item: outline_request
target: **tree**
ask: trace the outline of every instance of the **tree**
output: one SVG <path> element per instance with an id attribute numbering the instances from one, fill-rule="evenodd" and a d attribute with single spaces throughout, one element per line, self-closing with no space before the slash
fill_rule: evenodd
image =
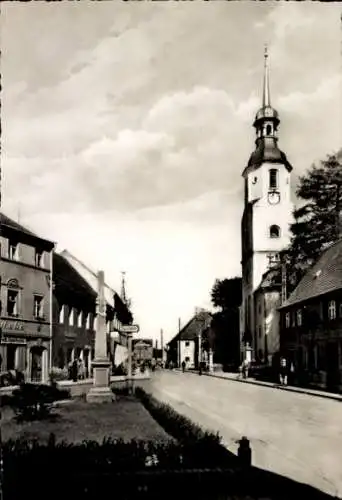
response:
<path id="1" fill-rule="evenodd" d="M 211 296 L 212 304 L 220 310 L 213 315 L 211 327 L 214 334 L 215 354 L 215 361 L 224 364 L 235 364 L 239 363 L 240 334 L 239 329 L 239 307 L 242 301 L 242 278 L 235 277 L 230 279 L 216 280 L 211 291 Z"/>
<path id="2" fill-rule="evenodd" d="M 241 305 L 242 297 L 242 279 L 238 277 L 233 278 L 220 280 L 217 279 L 215 282 L 211 292 L 211 297 L 212 303 L 214 307 L 218 307 L 225 311 L 231 308 L 239 307 Z"/>
<path id="3" fill-rule="evenodd" d="M 297 284 L 306 271 L 317 259 L 324 250 L 341 236 L 342 230 L 342 147 L 337 154 L 327 155 L 327 159 L 320 161 L 320 165 L 313 165 L 304 176 L 300 177 L 296 193 L 299 200 L 303 202 L 294 212 L 295 221 L 290 227 L 292 235 L 290 246 L 283 255 L 287 260 L 290 271 L 289 279 L 293 286 Z"/>

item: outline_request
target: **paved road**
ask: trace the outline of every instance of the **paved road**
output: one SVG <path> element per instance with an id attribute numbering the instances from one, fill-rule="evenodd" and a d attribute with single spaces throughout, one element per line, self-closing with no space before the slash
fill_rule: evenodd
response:
<path id="1" fill-rule="evenodd" d="M 342 497 L 342 403 L 325 399 L 221 379 L 178 372 L 161 371 L 154 373 L 150 381 L 144 382 L 144 387 L 161 400 L 172 405 L 174 409 L 206 428 L 220 433 L 227 448 L 236 453 L 237 448 L 236 440 L 245 435 L 250 439 L 253 452 L 253 464 L 257 466 L 314 486 L 328 493 Z"/>

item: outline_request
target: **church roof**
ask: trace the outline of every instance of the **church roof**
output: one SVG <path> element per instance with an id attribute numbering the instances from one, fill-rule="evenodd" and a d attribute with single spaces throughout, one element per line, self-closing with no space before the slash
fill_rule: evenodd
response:
<path id="1" fill-rule="evenodd" d="M 314 265 L 309 269 L 285 303 L 279 308 L 281 309 L 286 308 L 299 303 L 342 289 L 342 238 L 326 249 Z"/>
<path id="2" fill-rule="evenodd" d="M 257 146 L 254 152 L 252 153 L 248 162 L 247 168 L 248 170 L 257 168 L 266 162 L 271 163 L 279 163 L 284 165 L 290 173 L 292 171 L 292 167 L 287 158 L 284 152 L 279 149 L 275 140 L 270 138 L 263 138 L 257 141 Z"/>

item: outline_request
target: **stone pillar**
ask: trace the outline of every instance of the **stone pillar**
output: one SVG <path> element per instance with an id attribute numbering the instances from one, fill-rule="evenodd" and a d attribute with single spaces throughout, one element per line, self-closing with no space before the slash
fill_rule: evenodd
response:
<path id="1" fill-rule="evenodd" d="M 111 402 L 116 398 L 109 387 L 110 361 L 108 358 L 107 351 L 106 313 L 106 303 L 104 293 L 104 271 L 98 271 L 98 286 L 97 309 L 97 318 L 95 336 L 95 357 L 92 363 L 93 369 L 93 386 L 87 394 L 87 401 L 99 403 Z"/>

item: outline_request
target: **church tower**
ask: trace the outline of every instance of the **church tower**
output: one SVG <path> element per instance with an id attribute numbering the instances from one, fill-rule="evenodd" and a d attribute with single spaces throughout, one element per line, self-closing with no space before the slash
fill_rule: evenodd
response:
<path id="1" fill-rule="evenodd" d="M 263 275 L 279 258 L 279 252 L 288 246 L 290 242 L 290 235 L 289 226 L 292 220 L 292 205 L 290 197 L 290 176 L 292 168 L 285 155 L 278 147 L 278 127 L 280 123 L 278 112 L 271 105 L 269 82 L 268 53 L 266 47 L 264 57 L 264 75 L 262 99 L 262 105 L 256 115 L 253 125 L 256 131 L 256 146 L 242 174 L 244 181 L 244 210 L 242 220 L 242 262 L 243 300 L 242 304 L 243 326 L 242 338 L 250 345 L 255 353 L 257 347 L 256 340 L 254 293 L 261 283 Z"/>

